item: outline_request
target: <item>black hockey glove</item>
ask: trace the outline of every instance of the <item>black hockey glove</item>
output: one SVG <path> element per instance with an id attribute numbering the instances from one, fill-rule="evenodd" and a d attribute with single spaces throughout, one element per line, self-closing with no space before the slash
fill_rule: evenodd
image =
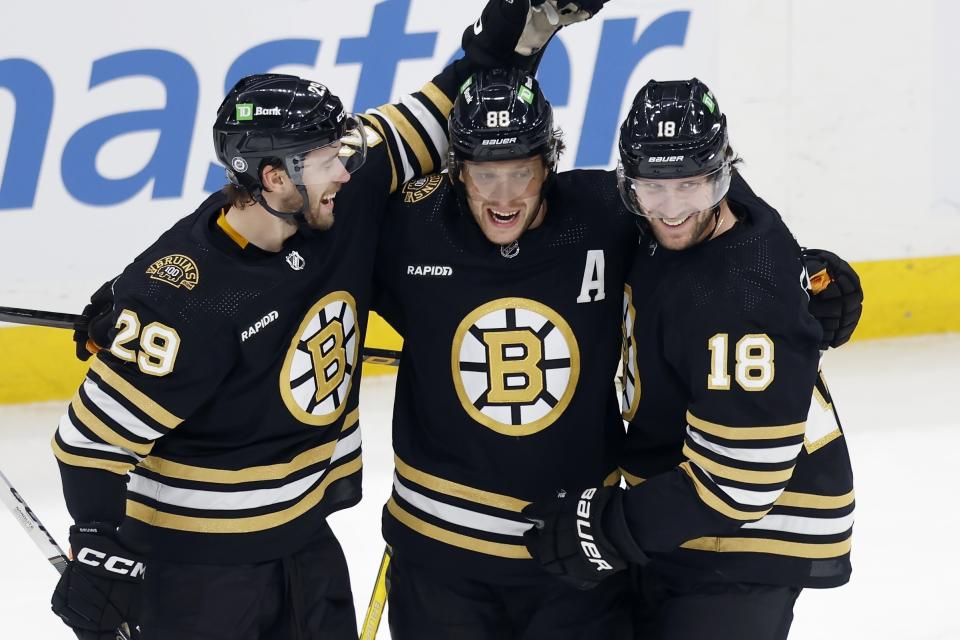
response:
<path id="1" fill-rule="evenodd" d="M 853 334 L 861 316 L 864 297 L 859 278 L 851 265 L 835 254 L 825 250 L 815 249 L 803 249 L 803 259 L 810 281 L 811 298 L 808 306 L 810 313 L 816 317 L 823 329 L 823 335 L 820 346 L 821 350 L 839 347 L 847 342 Z"/>
<path id="2" fill-rule="evenodd" d="M 117 629 L 126 622 L 130 629 L 135 629 L 139 612 L 140 586 L 144 572 L 143 558 L 125 548 L 116 540 L 113 526 L 101 523 L 73 525 L 70 530 L 70 543 L 75 557 L 68 565 L 56 587 L 51 602 L 53 611 L 83 640 L 114 640 Z"/>
<path id="3" fill-rule="evenodd" d="M 558 30 L 564 26 L 589 19 L 602 8 L 606 0 L 583 0 L 576 2 L 565 0 L 488 0 L 479 20 L 464 31 L 461 46 L 469 58 L 482 67 L 515 66 L 530 72 L 535 71 L 544 47 Z"/>
<path id="4" fill-rule="evenodd" d="M 113 293 L 112 288 L 116 278 L 106 282 L 91 296 L 90 301 L 83 309 L 82 315 L 88 319 L 87 331 L 75 330 L 73 334 L 77 358 L 84 362 L 100 350 L 109 347 L 110 341 L 109 332 L 113 327 L 111 323 L 113 307 Z"/>
<path id="5" fill-rule="evenodd" d="M 628 562 L 644 564 L 648 558 L 635 543 L 627 525 L 623 506 L 624 491 L 618 487 L 602 487 L 589 489 L 570 495 L 563 493 L 557 499 L 531 504 L 521 514 L 535 525 L 524 534 L 524 541 L 532 557 L 548 572 L 580 589 L 592 588 L 605 578 L 626 568 Z"/>

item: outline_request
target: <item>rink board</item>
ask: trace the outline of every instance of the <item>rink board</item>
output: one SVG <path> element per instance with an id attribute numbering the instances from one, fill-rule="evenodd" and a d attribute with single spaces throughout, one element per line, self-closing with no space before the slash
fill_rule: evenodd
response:
<path id="1" fill-rule="evenodd" d="M 960 256 L 941 257 L 863 262 L 854 264 L 861 276 L 865 295 L 864 314 L 856 335 L 856 340 L 960 331 Z M 0 328 L 0 405 L 66 399 L 74 393 L 86 370 L 86 365 L 76 360 L 70 331 L 30 327 Z M 402 343 L 400 337 L 377 315 L 372 313 L 367 336 L 367 345 L 398 350 Z M 364 375 L 382 375 L 392 372 L 391 366 L 375 365 L 365 368 Z"/>

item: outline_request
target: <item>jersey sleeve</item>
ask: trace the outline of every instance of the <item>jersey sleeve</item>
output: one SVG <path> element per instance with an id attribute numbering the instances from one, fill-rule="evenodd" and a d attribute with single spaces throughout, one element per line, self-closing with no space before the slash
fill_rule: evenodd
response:
<path id="1" fill-rule="evenodd" d="M 236 360 L 233 333 L 209 318 L 190 318 L 179 309 L 161 308 L 155 301 L 123 295 L 121 279 L 115 288 L 116 302 L 114 307 L 115 333 L 110 349 L 101 351 L 92 359 L 90 368 L 60 421 L 51 445 L 59 464 L 68 509 L 76 521 L 96 521 L 117 522 L 122 518 L 127 474 L 152 451 L 157 441 L 181 425 L 211 397 Z"/>
<path id="2" fill-rule="evenodd" d="M 366 126 L 372 128 L 372 135 L 368 135 L 368 146 L 385 142 L 390 172 L 390 193 L 394 193 L 400 185 L 416 178 L 438 172 L 443 168 L 448 144 L 446 126 L 458 89 L 474 69 L 473 64 L 466 59 L 459 59 L 450 64 L 439 74 L 418 91 L 401 97 L 398 102 L 384 105 L 369 110 L 361 116 Z"/>
<path id="3" fill-rule="evenodd" d="M 772 507 L 790 480 L 804 441 L 805 424 L 819 364 L 818 327 L 806 311 L 806 296 L 797 285 L 788 290 L 779 289 L 776 294 L 762 289 L 713 297 L 699 307 L 681 304 L 670 305 L 669 320 L 664 319 L 663 357 L 688 393 L 684 430 L 681 462 L 676 468 L 646 480 L 627 493 L 629 517 L 641 547 L 651 551 L 667 551 L 694 538 L 727 534 L 763 517 Z M 646 404 L 642 399 L 631 429 L 644 427 Z"/>

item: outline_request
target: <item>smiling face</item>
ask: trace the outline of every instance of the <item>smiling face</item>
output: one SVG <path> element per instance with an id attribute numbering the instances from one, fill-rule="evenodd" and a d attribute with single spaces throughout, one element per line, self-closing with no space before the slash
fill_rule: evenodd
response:
<path id="1" fill-rule="evenodd" d="M 705 240 L 714 230 L 717 220 L 714 215 L 729 186 L 730 172 L 728 167 L 724 166 L 719 169 L 704 175 L 673 179 L 653 179 L 627 178 L 626 182 L 635 210 L 647 219 L 651 229 L 659 244 L 668 249 L 675 250 L 686 249 Z"/>
<path id="2" fill-rule="evenodd" d="M 465 187 L 467 199 L 472 215 L 487 239 L 494 244 L 506 245 L 516 241 L 526 229 L 538 226 L 542 221 L 545 211 L 545 204 L 541 199 L 541 191 L 548 174 L 546 167 L 540 155 L 535 157 L 518 160 L 479 162 L 463 161 L 460 177 Z"/>
<path id="3" fill-rule="evenodd" d="M 311 228 L 325 230 L 331 228 L 334 222 L 334 200 L 342 185 L 350 180 L 350 174 L 345 167 L 340 157 L 341 143 L 337 142 L 299 155 L 294 162 L 296 183 L 306 188 L 310 207 L 304 212 L 306 220 Z M 299 206 L 303 206 L 301 197 Z"/>

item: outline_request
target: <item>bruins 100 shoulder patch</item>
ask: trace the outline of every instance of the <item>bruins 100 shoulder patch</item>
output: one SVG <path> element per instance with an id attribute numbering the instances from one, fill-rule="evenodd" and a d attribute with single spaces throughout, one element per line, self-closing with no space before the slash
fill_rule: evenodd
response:
<path id="1" fill-rule="evenodd" d="M 409 204 L 415 204 L 425 199 L 435 192 L 442 182 L 443 176 L 436 174 L 421 177 L 406 183 L 402 188 L 404 203 Z"/>

